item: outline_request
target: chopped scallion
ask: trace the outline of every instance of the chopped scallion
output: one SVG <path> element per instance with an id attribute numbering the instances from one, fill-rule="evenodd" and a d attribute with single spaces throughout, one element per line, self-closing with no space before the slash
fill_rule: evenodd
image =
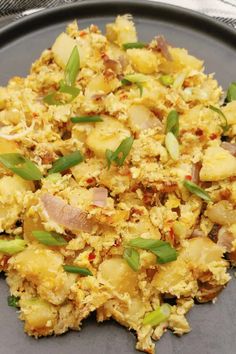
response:
<path id="1" fill-rule="evenodd" d="M 175 110 L 171 110 L 173 111 L 170 111 L 167 117 L 166 126 L 166 133 L 171 132 L 172 132 L 177 138 L 179 134 L 179 115 L 177 111 Z"/>
<path id="2" fill-rule="evenodd" d="M 232 82 L 229 87 L 227 91 L 227 94 L 226 101 L 229 102 L 236 100 L 236 82 Z"/>
<path id="3" fill-rule="evenodd" d="M 127 248 L 124 250 L 123 257 L 131 268 L 136 272 L 139 270 L 140 264 L 139 254 L 135 249 L 131 248 Z"/>
<path id="4" fill-rule="evenodd" d="M 24 250 L 26 246 L 26 242 L 24 240 L 20 239 L 14 239 L 12 240 L 0 240 L 0 252 L 4 254 L 11 255 L 20 252 Z"/>
<path id="5" fill-rule="evenodd" d="M 72 86 L 73 86 L 76 80 L 77 75 L 80 68 L 80 58 L 77 46 L 75 46 L 72 51 L 66 66 L 65 71 L 65 81 L 67 85 Z"/>
<path id="6" fill-rule="evenodd" d="M 82 162 L 84 159 L 82 155 L 79 150 L 64 156 L 58 159 L 53 163 L 52 167 L 49 171 L 49 174 L 60 172 L 62 172 Z"/>
<path id="7" fill-rule="evenodd" d="M 0 154 L 0 163 L 2 163 L 5 167 L 9 169 L 13 172 L 21 177 L 26 180 L 39 180 L 43 177 L 38 167 L 32 162 L 19 153 L 7 153 L 5 154 Z"/>
<path id="8" fill-rule="evenodd" d="M 103 120 L 100 116 L 96 115 L 98 116 L 87 116 L 73 117 L 71 118 L 71 122 L 74 123 L 87 123 L 102 122 Z"/>
<path id="9" fill-rule="evenodd" d="M 113 162 L 117 164 L 118 166 L 122 166 L 124 162 L 130 151 L 133 144 L 134 139 L 131 135 L 130 137 L 126 138 L 122 141 L 118 147 L 114 152 L 108 149 L 106 151 L 106 158 L 108 163 L 108 167 L 109 169 L 112 162 Z"/>
<path id="10" fill-rule="evenodd" d="M 124 42 L 123 47 L 126 51 L 128 49 L 139 48 L 143 48 L 147 46 L 147 43 L 143 42 L 131 42 L 129 43 L 125 43 Z"/>
<path id="11" fill-rule="evenodd" d="M 174 161 L 177 161 L 179 158 L 179 144 L 177 139 L 173 133 L 172 132 L 168 132 L 165 137 L 165 145 L 171 157 Z"/>
<path id="12" fill-rule="evenodd" d="M 138 73 L 134 74 L 127 74 L 121 81 L 122 84 L 125 85 L 133 83 L 136 84 L 139 89 L 140 93 L 140 97 L 142 96 L 143 92 L 143 83 L 147 81 L 147 80 L 146 76 L 142 74 L 137 74 Z"/>
<path id="13" fill-rule="evenodd" d="M 13 308 L 18 308 L 19 306 L 19 302 L 20 298 L 13 295 L 9 296 L 8 295 L 7 300 L 8 306 L 15 307 Z"/>
<path id="14" fill-rule="evenodd" d="M 87 268 L 82 268 L 77 266 L 69 265 L 64 265 L 63 267 L 65 271 L 70 272 L 68 273 L 73 273 L 80 274 L 86 276 L 90 275 L 91 276 L 93 275 L 91 271 Z"/>
<path id="15" fill-rule="evenodd" d="M 188 180 L 184 180 L 183 184 L 191 193 L 196 195 L 202 199 L 208 202 L 212 201 L 208 193 L 203 189 L 199 187 L 199 186 L 192 182 Z"/>
<path id="16" fill-rule="evenodd" d="M 160 78 L 160 82 L 165 86 L 171 86 L 174 82 L 174 78 L 170 75 L 162 75 Z"/>
<path id="17" fill-rule="evenodd" d="M 223 120 L 221 125 L 220 126 L 222 129 L 224 134 L 225 133 L 229 130 L 230 127 L 228 123 L 227 119 L 225 115 L 222 111 L 222 110 L 214 106 L 210 105 L 209 108 L 213 111 L 217 113 L 218 113 L 218 114 Z"/>
<path id="18" fill-rule="evenodd" d="M 168 304 L 164 304 L 160 306 L 156 309 L 156 310 L 149 313 L 145 316 L 143 320 L 143 324 L 146 325 L 156 326 L 160 324 L 162 322 L 166 321 L 169 317 L 171 313 L 171 306 Z"/>
<path id="19" fill-rule="evenodd" d="M 32 235 L 41 243 L 50 246 L 62 246 L 67 244 L 67 241 L 60 235 L 54 232 L 50 232 L 39 230 L 35 231 L 32 231 Z"/>

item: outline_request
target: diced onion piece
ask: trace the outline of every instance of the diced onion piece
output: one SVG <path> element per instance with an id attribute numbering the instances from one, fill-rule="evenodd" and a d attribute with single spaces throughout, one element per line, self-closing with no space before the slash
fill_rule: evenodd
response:
<path id="1" fill-rule="evenodd" d="M 176 161 L 179 159 L 179 145 L 178 141 L 175 136 L 172 132 L 168 132 L 166 135 L 165 140 L 165 145 L 172 159 Z"/>
<path id="2" fill-rule="evenodd" d="M 128 112 L 129 116 L 129 123 L 133 131 L 138 132 L 148 129 L 156 127 L 162 127 L 162 125 L 160 121 L 148 108 L 143 105 L 133 105 L 129 108 Z"/>
<path id="3" fill-rule="evenodd" d="M 235 143 L 223 142 L 222 141 L 221 146 L 222 148 L 228 151 L 234 156 L 236 157 L 236 145 Z"/>
<path id="4" fill-rule="evenodd" d="M 171 306 L 168 304 L 164 304 L 160 306 L 154 311 L 149 313 L 145 316 L 143 320 L 143 324 L 146 325 L 156 326 L 160 324 L 162 322 L 166 321 L 169 317 L 171 313 Z"/>
<path id="5" fill-rule="evenodd" d="M 100 207 L 105 207 L 107 202 L 108 192 L 108 190 L 106 188 L 102 187 L 98 187 L 96 188 L 92 188 L 93 194 L 93 205 Z"/>
<path id="6" fill-rule="evenodd" d="M 57 223 L 69 229 L 74 230 L 81 230 L 87 232 L 91 232 L 93 224 L 91 220 L 88 218 L 88 214 L 82 211 L 78 208 L 72 206 L 68 204 L 62 199 L 58 197 L 54 196 L 50 194 L 44 194 L 41 198 L 46 211 L 49 217 L 50 218 Z"/>

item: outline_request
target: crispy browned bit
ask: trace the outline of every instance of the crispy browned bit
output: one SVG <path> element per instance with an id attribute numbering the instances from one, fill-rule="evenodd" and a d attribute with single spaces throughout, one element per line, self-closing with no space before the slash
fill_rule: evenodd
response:
<path id="1" fill-rule="evenodd" d="M 199 182 L 199 175 L 202 165 L 202 164 L 200 161 L 192 165 L 191 176 L 192 177 L 191 180 L 193 183 L 198 184 Z"/>
<path id="2" fill-rule="evenodd" d="M 45 164 L 51 164 L 54 160 L 54 156 L 52 152 L 47 151 L 42 157 L 41 155 L 42 163 Z"/>
<path id="3" fill-rule="evenodd" d="M 200 281 L 198 281 L 199 289 L 197 293 L 196 298 L 197 302 L 202 303 L 208 302 L 213 300 L 223 289 L 223 286 L 221 285 L 216 286 L 208 283 L 203 283 Z"/>
<path id="4" fill-rule="evenodd" d="M 3 271 L 6 271 L 8 266 L 8 262 L 10 258 L 10 256 L 6 255 L 4 255 L 0 263 L 0 269 L 1 267 Z"/>
<path id="5" fill-rule="evenodd" d="M 146 274 L 149 281 L 151 281 L 153 278 L 156 272 L 156 269 L 154 269 L 148 268 L 150 269 L 146 269 Z"/>
<path id="6" fill-rule="evenodd" d="M 220 190 L 219 195 L 221 200 L 229 200 L 231 196 L 231 192 L 227 187 L 226 189 Z"/>
<path id="7" fill-rule="evenodd" d="M 179 187 L 178 186 L 177 182 L 174 182 L 170 181 L 168 182 L 164 182 L 162 185 L 162 189 L 161 187 L 160 191 L 166 193 L 171 193 L 175 191 L 177 191 L 175 190 Z"/>
<path id="8" fill-rule="evenodd" d="M 209 234 L 208 235 L 208 236 L 212 241 L 216 243 L 218 240 L 218 234 L 220 227 L 220 225 L 216 224 L 214 224 Z"/>
<path id="9" fill-rule="evenodd" d="M 200 136 L 204 135 L 203 134 L 203 130 L 199 128 L 198 127 L 195 131 L 195 135 Z"/>
<path id="10" fill-rule="evenodd" d="M 236 251 L 232 251 L 234 252 L 231 252 L 227 254 L 227 258 L 230 262 L 232 266 L 236 266 Z"/>

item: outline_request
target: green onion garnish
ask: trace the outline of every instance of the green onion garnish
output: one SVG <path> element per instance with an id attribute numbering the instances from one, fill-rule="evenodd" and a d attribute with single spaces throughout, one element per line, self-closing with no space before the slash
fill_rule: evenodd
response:
<path id="1" fill-rule="evenodd" d="M 39 180 L 43 177 L 40 171 L 36 165 L 28 159 L 26 158 L 22 155 L 18 153 L 7 153 L 5 154 L 0 154 L 0 163 L 2 163 L 5 167 L 9 169 L 13 172 L 21 177 L 26 180 Z"/>
<path id="2" fill-rule="evenodd" d="M 58 159 L 53 163 L 52 167 L 49 171 L 48 173 L 50 174 L 60 172 L 62 172 L 82 162 L 84 159 L 82 155 L 79 150 L 64 156 Z"/>
<path id="3" fill-rule="evenodd" d="M 63 267 L 65 271 L 70 272 L 68 273 L 73 273 L 80 274 L 86 276 L 90 275 L 90 276 L 94 275 L 92 273 L 89 269 L 85 268 L 83 268 L 71 265 L 64 265 Z"/>
<path id="4" fill-rule="evenodd" d="M 12 240 L 0 240 L 0 252 L 4 253 L 5 254 L 12 255 L 16 253 L 20 252 L 24 250 L 26 246 L 26 242 L 24 240 L 20 239 L 14 239 Z"/>
<path id="5" fill-rule="evenodd" d="M 183 184 L 191 193 L 196 195 L 202 199 L 208 202 L 212 201 L 208 193 L 204 190 L 194 183 L 188 180 L 184 180 Z"/>
<path id="6" fill-rule="evenodd" d="M 229 87 L 227 91 L 227 94 L 226 101 L 229 102 L 236 100 L 236 82 L 232 82 Z"/>
<path id="7" fill-rule="evenodd" d="M 77 75 L 80 68 L 80 58 L 77 46 L 75 46 L 72 51 L 66 66 L 65 71 L 65 81 L 67 85 L 72 86 L 73 86 L 76 80 Z"/>
<path id="8" fill-rule="evenodd" d="M 179 143 L 176 137 L 172 132 L 168 132 L 165 137 L 165 144 L 166 148 L 168 151 L 171 157 L 174 161 L 177 161 L 179 158 Z"/>
<path id="9" fill-rule="evenodd" d="M 37 231 L 32 231 L 32 235 L 41 243 L 45 245 L 52 246 L 62 246 L 67 244 L 67 241 L 60 235 L 54 232 L 50 232 L 39 230 Z"/>
<path id="10" fill-rule="evenodd" d="M 160 324 L 162 322 L 166 321 L 169 317 L 171 313 L 171 306 L 168 304 L 164 304 L 160 306 L 156 309 L 156 310 L 149 313 L 145 316 L 143 320 L 143 324 L 146 325 L 156 326 Z"/>
<path id="11" fill-rule="evenodd" d="M 98 116 L 87 116 L 73 117 L 71 118 L 71 122 L 74 123 L 87 123 L 102 122 L 103 120 L 100 116 L 96 115 Z"/>
<path id="12" fill-rule="evenodd" d="M 80 92 L 80 89 L 75 87 L 66 85 L 62 80 L 60 83 L 60 87 L 58 91 L 53 92 L 49 94 L 43 98 L 43 101 L 49 105 L 61 105 L 69 103 L 75 99 Z M 60 101 L 62 100 L 57 99 L 58 93 L 65 93 L 70 95 L 71 97 L 64 102 Z"/>
<path id="13" fill-rule="evenodd" d="M 108 168 L 110 168 L 112 162 L 116 163 L 118 166 L 122 166 L 124 162 L 130 151 L 133 144 L 134 139 L 131 135 L 130 137 L 124 139 L 118 147 L 114 152 L 108 149 L 106 151 L 106 157 L 108 164 Z"/>
<path id="14" fill-rule="evenodd" d="M 230 127 L 228 123 L 227 119 L 223 112 L 218 108 L 214 106 L 210 105 L 209 108 L 213 111 L 217 113 L 218 113 L 218 114 L 223 120 L 221 125 L 219 126 L 222 128 L 223 132 L 224 133 L 228 131 Z"/>
<path id="15" fill-rule="evenodd" d="M 7 297 L 8 306 L 15 307 L 13 308 L 18 308 L 19 306 L 19 302 L 20 298 L 13 295 Z"/>
<path id="16" fill-rule="evenodd" d="M 162 75 L 160 78 L 160 82 L 165 86 L 171 86 L 174 82 L 174 78 L 170 75 Z"/>
<path id="17" fill-rule="evenodd" d="M 123 45 L 123 49 L 127 50 L 128 49 L 139 48 L 143 48 L 147 46 L 147 43 L 143 42 L 132 42 L 130 43 L 124 43 Z"/>
<path id="18" fill-rule="evenodd" d="M 141 238 L 137 238 L 132 240 L 129 242 L 129 246 L 144 249 L 150 251 L 156 255 L 157 257 L 157 262 L 160 263 L 165 263 L 170 262 L 176 260 L 178 255 L 176 250 L 168 242 L 160 240 L 147 239 Z"/>
<path id="19" fill-rule="evenodd" d="M 67 94 L 71 95 L 71 99 L 68 101 L 67 102 L 67 103 L 72 101 L 80 92 L 80 89 L 73 86 L 70 86 L 66 84 L 62 81 L 61 80 L 60 85 L 59 92 L 63 93 L 67 93 Z"/>
<path id="20" fill-rule="evenodd" d="M 171 110 L 173 111 L 170 111 L 167 117 L 166 126 L 166 133 L 171 132 L 172 132 L 177 138 L 179 134 L 179 115 L 177 111 L 175 110 Z"/>
<path id="21" fill-rule="evenodd" d="M 127 248 L 124 250 L 123 257 L 131 268 L 136 272 L 139 270 L 140 265 L 140 261 L 139 254 L 135 249 L 131 248 Z"/>
<path id="22" fill-rule="evenodd" d="M 132 84 L 132 83 L 136 84 L 139 89 L 140 93 L 140 97 L 142 97 L 143 91 L 143 83 L 147 81 L 147 80 L 146 76 L 142 74 L 137 74 L 138 73 L 134 74 L 129 74 L 125 75 L 123 79 L 121 81 L 122 85 Z"/>

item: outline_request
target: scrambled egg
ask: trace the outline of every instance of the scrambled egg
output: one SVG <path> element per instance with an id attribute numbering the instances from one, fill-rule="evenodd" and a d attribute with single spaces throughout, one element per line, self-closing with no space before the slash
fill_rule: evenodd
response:
<path id="1" fill-rule="evenodd" d="M 12 296 L 18 298 L 20 317 L 24 322 L 27 334 L 37 337 L 63 333 L 70 329 L 80 329 L 84 320 L 92 311 L 96 311 L 99 323 L 111 318 L 137 333 L 137 349 L 149 353 L 154 353 L 154 344 L 168 328 L 179 335 L 189 332 L 190 326 L 185 316 L 195 302 L 212 301 L 231 279 L 227 272 L 229 261 L 236 262 L 236 157 L 221 141 L 222 134 L 232 148 L 235 141 L 236 125 L 235 100 L 221 107 L 230 127 L 223 135 L 221 117 L 210 106 L 220 106 L 222 91 L 213 76 L 204 73 L 203 61 L 191 56 L 186 50 L 168 45 L 162 36 L 155 38 L 147 45 L 125 49 L 123 43 L 137 43 L 137 34 L 131 16 L 117 16 L 115 22 L 107 25 L 105 35 L 94 25 L 82 30 L 73 22 L 66 29 L 32 66 L 30 74 L 25 78 L 13 77 L 6 87 L 0 87 L 0 154 L 19 153 L 36 164 L 44 177 L 39 181 L 28 181 L 15 174 L 3 164 L 0 165 L 0 222 L 1 240 L 24 239 L 25 247 L 17 252 L 0 251 L 0 270 L 5 271 Z M 133 269 L 123 255 L 128 243 L 138 237 L 168 242 L 179 253 L 176 260 L 162 264 L 158 263 L 155 254 L 138 247 L 139 269 Z M 71 101 L 63 92 L 60 98 L 64 104 L 48 104 L 43 98 L 58 89 L 74 46 L 78 49 L 81 65 L 74 85 L 80 91 Z M 178 112 L 179 118 L 178 156 L 165 144 L 167 117 L 171 110 Z M 47 175 L 55 160 L 78 150 L 85 157 L 82 162 L 60 173 Z M 123 164 L 112 163 L 109 169 L 106 155 L 108 150 L 113 151 L 129 136 L 134 137 L 133 144 Z M 58 246 L 45 245 L 33 236 L 35 229 L 58 233 L 64 237 L 65 244 Z M 165 303 L 171 304 L 169 317 L 155 325 L 145 323 L 144 317 Z M 210 196 L 208 202 L 186 188 L 183 183 L 191 179 Z M 101 122 L 71 123 L 71 116 L 100 116 Z M 65 271 L 64 264 L 87 269 L 91 275 L 86 276 Z M 94 202 L 94 194 L 102 188 L 103 193 Z M 126 80 L 133 74 L 133 81 Z"/>

